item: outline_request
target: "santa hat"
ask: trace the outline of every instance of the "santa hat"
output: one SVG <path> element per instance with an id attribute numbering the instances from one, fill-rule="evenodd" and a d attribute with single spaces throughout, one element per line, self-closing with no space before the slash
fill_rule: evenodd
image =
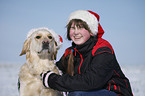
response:
<path id="1" fill-rule="evenodd" d="M 61 45 L 62 47 L 63 41 L 62 37 L 52 30 L 45 27 L 40 27 L 42 28 L 38 28 L 32 29 L 30 30 L 27 35 L 27 39 L 31 37 L 30 36 L 34 34 L 34 33 L 39 31 L 44 30 L 48 31 L 50 34 L 51 32 L 51 34 L 54 38 L 57 44 L 57 49 L 60 49 Z"/>
<path id="2" fill-rule="evenodd" d="M 101 26 L 99 22 L 99 18 L 100 18 L 98 14 L 88 10 L 78 10 L 76 11 L 71 13 L 68 20 L 67 24 L 73 19 L 82 19 L 80 20 L 85 21 L 93 34 L 93 35 L 97 35 L 97 37 L 101 38 L 104 33 L 104 31 Z"/>

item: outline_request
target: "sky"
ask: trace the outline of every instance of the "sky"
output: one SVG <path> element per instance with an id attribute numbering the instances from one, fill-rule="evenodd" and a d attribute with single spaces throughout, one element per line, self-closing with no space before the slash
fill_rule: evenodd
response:
<path id="1" fill-rule="evenodd" d="M 115 51 L 116 57 L 120 65 L 137 64 L 145 64 L 145 8 L 145 0 L 0 0 L 0 56 L 0 63 L 25 63 L 26 59 L 25 60 L 25 55 L 19 56 L 23 46 L 24 41 L 26 40 L 26 36 L 29 31 L 34 28 L 44 27 L 48 27 L 49 29 L 53 29 L 56 33 L 62 36 L 63 40 L 63 46 L 58 52 L 57 61 L 62 56 L 66 48 L 70 46 L 71 42 L 66 39 L 66 27 L 67 20 L 71 12 L 78 10 L 90 10 L 95 12 L 100 15 L 100 22 L 105 32 L 103 38 L 110 42 L 113 47 L 114 51 Z"/>

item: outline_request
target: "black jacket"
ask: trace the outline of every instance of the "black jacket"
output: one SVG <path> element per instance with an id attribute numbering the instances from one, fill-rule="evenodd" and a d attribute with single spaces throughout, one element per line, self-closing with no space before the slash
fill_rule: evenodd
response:
<path id="1" fill-rule="evenodd" d="M 74 76 L 70 76 L 70 75 L 66 73 L 67 65 L 67 63 L 63 64 L 64 62 L 68 61 L 69 53 L 71 53 L 71 52 L 70 48 L 68 48 L 63 56 L 56 64 L 61 71 L 62 69 L 63 75 L 51 74 L 49 78 L 49 82 L 48 83 L 50 87 L 57 90 L 70 92 L 71 91 L 89 91 L 102 89 L 106 89 L 114 92 L 117 93 L 118 96 L 133 96 L 132 93 L 129 81 L 125 76 L 121 70 L 119 65 L 117 61 L 111 45 L 105 40 L 100 38 L 98 39 L 94 38 L 90 38 L 86 43 L 80 46 L 78 46 L 74 44 L 73 43 L 71 48 L 75 49 L 74 50 L 73 52 L 74 56 Z"/>

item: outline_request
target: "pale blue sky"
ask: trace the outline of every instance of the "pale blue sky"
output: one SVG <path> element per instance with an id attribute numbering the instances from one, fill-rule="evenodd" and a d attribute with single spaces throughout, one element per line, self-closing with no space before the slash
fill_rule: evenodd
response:
<path id="1" fill-rule="evenodd" d="M 145 64 L 145 0 L 0 0 L 0 56 L 0 62 L 2 63 L 6 62 L 7 63 L 25 63 L 25 56 L 19 56 L 20 51 L 21 52 L 23 44 L 26 38 L 26 35 L 30 29 L 34 28 L 43 27 L 47 27 L 55 31 L 63 37 L 64 43 L 62 49 L 60 49 L 58 55 L 58 60 L 64 52 L 65 48 L 69 46 L 70 42 L 66 40 L 66 30 L 65 26 L 66 26 L 67 19 L 70 13 L 76 10 L 82 9 L 85 10 L 91 10 L 98 13 L 100 16 L 100 22 L 102 26 L 105 31 L 103 38 L 109 41 L 112 45 L 115 51 L 118 62 L 122 65 L 133 64 Z"/>

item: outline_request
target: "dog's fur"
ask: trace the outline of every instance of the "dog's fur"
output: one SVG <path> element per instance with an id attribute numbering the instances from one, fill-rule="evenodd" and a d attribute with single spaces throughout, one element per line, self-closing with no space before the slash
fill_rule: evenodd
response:
<path id="1" fill-rule="evenodd" d="M 20 55 L 20 56 L 26 54 L 26 62 L 21 68 L 19 73 L 20 91 L 20 96 L 58 96 L 59 92 L 50 88 L 45 88 L 42 83 L 40 76 L 40 75 L 42 72 L 46 72 L 49 70 L 50 70 L 58 74 L 59 73 L 54 63 L 55 58 L 56 60 L 57 51 L 57 47 L 56 49 L 57 44 L 55 41 L 55 40 L 51 33 L 46 30 L 45 30 L 41 29 L 43 30 L 38 30 L 29 36 L 24 43 L 22 51 Z"/>

